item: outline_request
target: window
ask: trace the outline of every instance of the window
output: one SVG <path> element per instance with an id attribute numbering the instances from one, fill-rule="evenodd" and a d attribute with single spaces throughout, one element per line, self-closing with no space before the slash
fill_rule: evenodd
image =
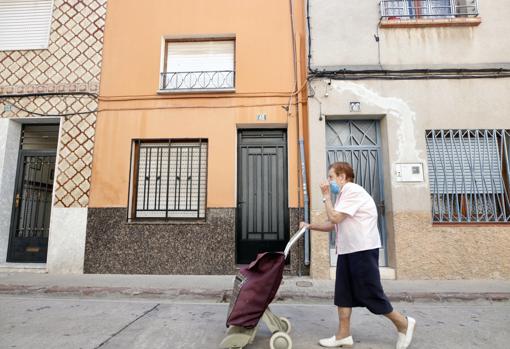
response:
<path id="1" fill-rule="evenodd" d="M 452 223 L 510 223 L 510 217 L 510 176 L 510 130 L 431 130 L 426 132 L 426 138 L 432 207 L 433 222 Z"/>
<path id="2" fill-rule="evenodd" d="M 130 219 L 154 219 L 158 220 L 177 219 L 205 219 L 207 164 L 207 140 L 187 141 L 164 140 L 162 141 L 134 141 L 134 150 L 132 178 L 132 203 L 130 211 Z"/>
<path id="3" fill-rule="evenodd" d="M 53 0 L 2 0 L 0 3 L 0 50 L 17 50 L 40 49 L 46 49 L 48 46 L 52 14 Z"/>
<path id="4" fill-rule="evenodd" d="M 209 41 L 165 41 L 165 55 L 164 68 L 161 74 L 161 83 L 160 90 L 167 91 L 192 90 L 233 90 L 235 82 L 234 53 L 235 40 L 211 40 Z"/>
<path id="5" fill-rule="evenodd" d="M 381 17 L 384 19 L 405 19 L 428 18 L 428 19 L 441 18 L 470 17 L 476 17 L 478 14 L 478 4 L 477 0 L 382 0 L 380 4 L 381 8 Z"/>

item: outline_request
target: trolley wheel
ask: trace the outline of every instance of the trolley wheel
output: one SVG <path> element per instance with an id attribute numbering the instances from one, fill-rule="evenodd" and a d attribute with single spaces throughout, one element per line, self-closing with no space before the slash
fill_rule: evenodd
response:
<path id="1" fill-rule="evenodd" d="M 291 328 L 291 324 L 289 320 L 290 319 L 288 319 L 284 317 L 280 317 L 280 320 L 285 323 L 285 328 L 283 330 L 284 332 L 289 333 L 290 333 L 292 326 Z"/>
<path id="2" fill-rule="evenodd" d="M 292 340 L 290 336 L 287 333 L 283 332 L 277 332 L 272 335 L 272 336 L 270 340 L 270 349 L 292 349 Z"/>

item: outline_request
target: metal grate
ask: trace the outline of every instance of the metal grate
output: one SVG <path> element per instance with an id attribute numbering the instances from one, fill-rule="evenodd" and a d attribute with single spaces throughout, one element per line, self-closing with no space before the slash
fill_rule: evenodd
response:
<path id="1" fill-rule="evenodd" d="M 19 217 L 15 233 L 15 238 L 31 238 L 35 237 L 48 238 L 50 217 L 55 165 L 55 155 L 50 155 L 46 156 L 40 155 L 28 155 L 23 157 L 23 166 L 21 194 L 16 196 L 15 201 L 15 205 L 19 212 Z"/>
<path id="2" fill-rule="evenodd" d="M 386 248 L 387 243 L 386 234 L 386 228 L 384 206 L 384 199 L 381 146 L 380 127 L 380 122 L 377 120 L 326 120 L 326 146 L 327 166 L 338 161 L 343 161 L 351 164 L 355 173 L 355 182 L 360 185 L 373 197 L 378 209 L 378 226 L 380 233 L 381 241 L 384 247 L 380 252 L 380 265 L 387 265 Z M 334 231 L 330 236 L 330 256 L 335 256 L 334 250 L 336 237 Z M 331 265 L 336 267 L 336 258 L 331 258 Z"/>
<path id="3" fill-rule="evenodd" d="M 135 145 L 136 149 L 135 193 L 134 218 L 161 219 L 188 219 L 205 218 L 207 163 L 207 141 L 201 140 L 194 142 L 174 142 L 170 140 L 166 142 L 147 142 L 137 141 Z"/>
<path id="4" fill-rule="evenodd" d="M 385 19 L 402 19 L 400 18 L 408 19 L 424 17 L 425 18 L 442 18 L 465 17 L 473 17 L 478 16 L 478 0 L 382 0 L 380 3 L 381 17 Z"/>
<path id="5" fill-rule="evenodd" d="M 509 176 L 510 170 L 509 154 L 510 140 L 510 130 L 427 130 L 426 137 L 432 206 L 433 222 L 460 223 L 510 222 Z"/>
<path id="6" fill-rule="evenodd" d="M 162 83 L 161 90 L 184 90 L 217 89 L 230 89 L 234 88 L 234 71 L 196 71 L 192 72 L 169 72 L 160 74 Z"/>

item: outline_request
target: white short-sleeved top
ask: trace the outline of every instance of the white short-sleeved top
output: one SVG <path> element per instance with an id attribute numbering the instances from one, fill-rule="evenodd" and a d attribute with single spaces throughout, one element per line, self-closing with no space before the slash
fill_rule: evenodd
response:
<path id="1" fill-rule="evenodd" d="M 378 227 L 378 215 L 377 208 L 373 199 L 367 191 L 362 187 L 354 183 L 349 182 L 343 186 L 340 193 L 337 198 L 334 209 L 347 215 L 344 220 L 335 225 L 336 235 L 336 252 L 338 255 L 373 249 L 382 247 Z"/>

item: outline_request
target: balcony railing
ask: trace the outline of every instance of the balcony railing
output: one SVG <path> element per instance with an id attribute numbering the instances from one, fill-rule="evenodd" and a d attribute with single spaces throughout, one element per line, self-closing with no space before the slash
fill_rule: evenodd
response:
<path id="1" fill-rule="evenodd" d="M 478 0 L 381 0 L 380 4 L 381 18 L 386 20 L 397 19 L 434 18 L 478 17 Z"/>
<path id="2" fill-rule="evenodd" d="M 234 71 L 196 71 L 192 72 L 171 72 L 161 73 L 161 84 L 160 89 L 166 91 L 193 90 L 226 90 L 233 89 L 235 85 L 235 75 Z"/>

